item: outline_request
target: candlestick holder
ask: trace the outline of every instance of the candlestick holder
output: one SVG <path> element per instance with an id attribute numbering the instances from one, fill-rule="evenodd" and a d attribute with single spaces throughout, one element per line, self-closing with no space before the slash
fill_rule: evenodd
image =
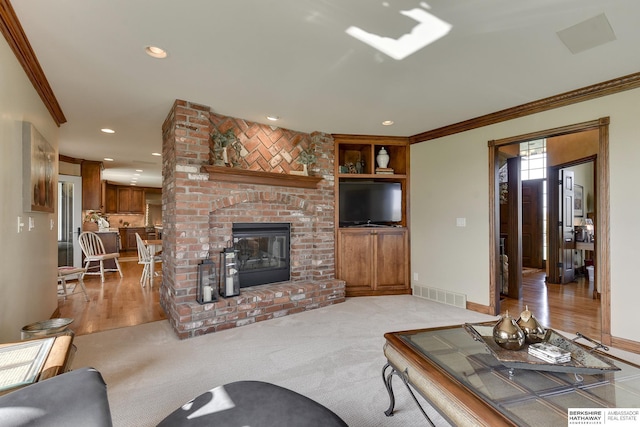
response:
<path id="1" fill-rule="evenodd" d="M 196 301 L 201 304 L 205 304 L 217 301 L 216 270 L 213 260 L 209 259 L 205 259 L 198 264 L 198 283 Z"/>
<path id="2" fill-rule="evenodd" d="M 239 295 L 240 291 L 239 288 L 239 272 L 237 262 L 237 255 L 238 251 L 232 248 L 225 248 L 220 255 L 220 271 L 219 294 L 225 298 Z"/>

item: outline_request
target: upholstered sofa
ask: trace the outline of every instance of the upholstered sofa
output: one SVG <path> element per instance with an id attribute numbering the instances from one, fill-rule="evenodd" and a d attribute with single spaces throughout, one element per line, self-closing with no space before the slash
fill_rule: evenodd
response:
<path id="1" fill-rule="evenodd" d="M 331 411 L 318 403 L 293 391 L 268 383 L 257 381 L 238 381 L 209 390 L 169 414 L 159 425 L 163 427 L 196 427 L 233 425 L 238 426 L 247 425 L 263 427 L 302 426 L 309 427 L 347 427 L 344 421 Z M 107 387 L 101 374 L 93 368 L 84 368 L 65 373 L 0 396 L 0 427 L 74 427 L 78 426 L 105 427 L 113 426 L 107 395 Z"/>
<path id="2" fill-rule="evenodd" d="M 101 374 L 97 370 L 90 368 L 84 368 L 65 373 L 24 387 L 7 394 L 0 396 L 0 425 L 7 427 L 27 426 L 34 427 L 67 427 L 80 426 L 105 427 L 112 426 L 112 420 L 107 395 L 106 385 Z"/>

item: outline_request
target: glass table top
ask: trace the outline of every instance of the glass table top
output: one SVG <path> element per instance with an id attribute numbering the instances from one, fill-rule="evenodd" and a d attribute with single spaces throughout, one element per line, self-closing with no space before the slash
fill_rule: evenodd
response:
<path id="1" fill-rule="evenodd" d="M 591 375 L 508 368 L 500 363 L 488 350 L 484 343 L 475 340 L 461 327 L 402 332 L 394 334 L 421 355 L 445 371 L 488 404 L 519 425 L 566 425 L 568 408 L 640 408 L 640 367 L 616 358 L 606 356 L 621 370 Z"/>

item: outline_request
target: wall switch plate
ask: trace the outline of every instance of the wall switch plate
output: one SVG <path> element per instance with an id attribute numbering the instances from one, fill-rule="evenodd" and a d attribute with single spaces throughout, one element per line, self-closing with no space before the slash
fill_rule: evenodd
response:
<path id="1" fill-rule="evenodd" d="M 466 218 L 456 218 L 456 226 L 459 227 L 466 227 Z"/>
<path id="2" fill-rule="evenodd" d="M 414 281 L 418 281 L 419 280 L 419 276 L 417 272 L 414 272 L 413 275 L 413 279 Z"/>
<path id="3" fill-rule="evenodd" d="M 30 231 L 34 229 L 35 227 L 35 222 L 33 217 L 29 217 L 28 220 L 28 230 Z"/>
<path id="4" fill-rule="evenodd" d="M 22 232 L 24 225 L 24 223 L 21 216 L 18 216 L 17 219 L 17 231 L 18 233 Z"/>

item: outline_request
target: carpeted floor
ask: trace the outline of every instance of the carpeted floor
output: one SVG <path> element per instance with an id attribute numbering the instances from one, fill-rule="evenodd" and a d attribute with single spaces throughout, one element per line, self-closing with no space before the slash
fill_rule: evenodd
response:
<path id="1" fill-rule="evenodd" d="M 402 384 L 395 378 L 396 414 L 387 418 L 383 412 L 388 407 L 389 399 L 380 373 L 386 360 L 383 354 L 383 333 L 387 332 L 492 320 L 497 318 L 407 295 L 399 296 L 350 298 L 340 304 L 181 341 L 177 339 L 167 320 L 75 337 L 77 351 L 72 368 L 92 366 L 102 373 L 107 383 L 113 421 L 116 427 L 134 427 L 154 426 L 167 415 L 191 399 L 214 387 L 240 380 L 256 380 L 270 382 L 305 395 L 334 411 L 351 427 L 424 426 L 426 422 Z M 640 355 L 612 349 L 610 353 L 640 364 Z M 437 426 L 449 425 L 430 407 L 426 410 Z"/>
<path id="2" fill-rule="evenodd" d="M 153 426 L 174 410 L 189 400 L 214 387 L 238 380 L 257 380 L 270 382 L 306 395 L 333 410 L 350 426 L 423 426 L 425 421 L 406 390 L 395 378 L 396 412 L 392 418 L 384 416 L 389 400 L 380 374 L 386 360 L 382 351 L 385 332 L 446 325 L 495 319 L 496 318 L 406 295 L 402 296 L 351 298 L 340 304 L 181 341 L 177 339 L 168 322 L 164 321 L 80 336 L 75 339 L 78 350 L 72 367 L 92 366 L 101 371 L 107 383 L 114 426 Z M 428 411 L 438 426 L 448 424 L 430 407 Z"/>

